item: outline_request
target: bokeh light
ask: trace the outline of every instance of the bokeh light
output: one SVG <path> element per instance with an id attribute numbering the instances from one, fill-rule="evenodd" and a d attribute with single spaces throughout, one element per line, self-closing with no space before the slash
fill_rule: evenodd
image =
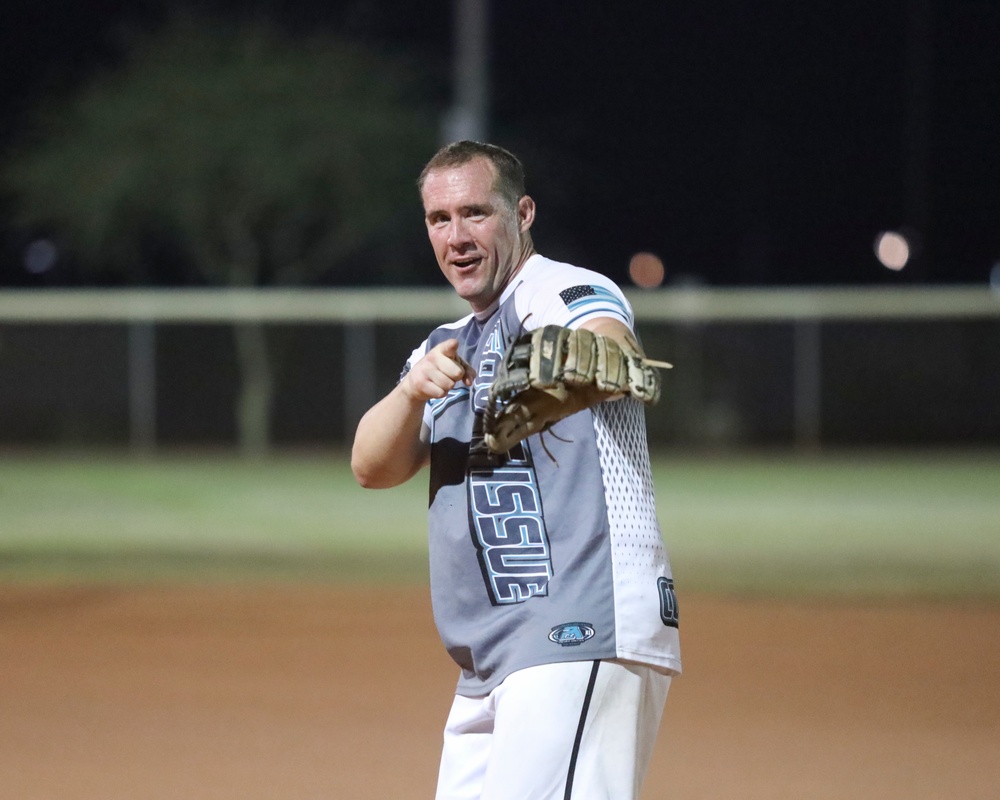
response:
<path id="1" fill-rule="evenodd" d="M 59 254 L 56 245 L 47 239 L 39 239 L 30 243 L 24 251 L 24 267 L 30 274 L 41 274 L 47 272 L 55 266 Z"/>
<path id="2" fill-rule="evenodd" d="M 629 277 L 636 286 L 646 289 L 656 288 L 663 283 L 665 276 L 665 268 L 661 259 L 653 253 L 647 252 L 638 252 L 631 257 L 629 264 Z"/>
<path id="3" fill-rule="evenodd" d="M 911 253 L 911 247 L 907 238 L 901 233 L 894 231 L 883 231 L 876 237 L 874 249 L 877 257 L 881 264 L 888 269 L 896 271 L 902 270 L 909 261 Z"/>

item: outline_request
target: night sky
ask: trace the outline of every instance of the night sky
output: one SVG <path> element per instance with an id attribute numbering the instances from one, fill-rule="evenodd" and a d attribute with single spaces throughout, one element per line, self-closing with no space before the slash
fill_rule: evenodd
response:
<path id="1" fill-rule="evenodd" d="M 490 138 L 517 151 L 527 165 L 530 191 L 540 206 L 534 239 L 544 254 L 597 269 L 623 282 L 629 255 L 642 249 L 657 253 L 666 264 L 668 283 L 695 281 L 710 285 L 780 285 L 876 283 L 987 283 L 1000 251 L 1000 2 L 979 0 L 890 0 L 863 2 L 703 0 L 697 3 L 515 2 L 493 0 L 490 40 Z M 50 0 L 45 3 L 8 1 L 0 35 L 0 148 L 15 140 L 33 103 L 48 93 L 66 91 L 97 67 L 115 63 L 124 29 L 154 26 L 177 3 Z M 414 54 L 439 77 L 442 97 L 448 94 L 453 36 L 449 3 L 287 0 L 253 5 L 293 29 L 328 29 Z M 899 274 L 881 267 L 872 249 L 878 231 L 903 227 L 915 234 L 918 256 Z M 19 264 L 23 233 L 1 225 L 0 284 L 31 285 Z M 209 3 L 218 13 L 246 13 L 247 3 Z"/>

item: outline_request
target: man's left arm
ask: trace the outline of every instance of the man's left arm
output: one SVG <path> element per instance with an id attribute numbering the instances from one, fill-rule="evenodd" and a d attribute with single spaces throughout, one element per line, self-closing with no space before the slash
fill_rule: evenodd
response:
<path id="1" fill-rule="evenodd" d="M 612 317 L 598 317 L 584 321 L 579 327 L 610 338 L 627 350 L 631 350 L 641 356 L 645 356 L 632 330 L 619 319 Z"/>

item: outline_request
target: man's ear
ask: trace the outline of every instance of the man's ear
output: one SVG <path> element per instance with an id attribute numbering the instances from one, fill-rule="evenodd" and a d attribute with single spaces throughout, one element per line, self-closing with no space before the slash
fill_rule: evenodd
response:
<path id="1" fill-rule="evenodd" d="M 519 229 L 521 233 L 527 232 L 531 227 L 534 221 L 536 205 L 530 196 L 526 195 L 521 197 L 518 203 L 518 209 Z"/>

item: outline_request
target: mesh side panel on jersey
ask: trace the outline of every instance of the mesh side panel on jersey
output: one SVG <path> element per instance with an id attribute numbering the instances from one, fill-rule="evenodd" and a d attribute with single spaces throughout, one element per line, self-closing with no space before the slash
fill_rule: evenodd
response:
<path id="1" fill-rule="evenodd" d="M 640 578 L 648 579 L 649 567 L 663 565 L 667 559 L 657 520 L 643 406 L 631 397 L 603 403 L 595 408 L 595 428 L 600 461 L 605 486 L 610 527 L 615 581 L 621 586 Z"/>

